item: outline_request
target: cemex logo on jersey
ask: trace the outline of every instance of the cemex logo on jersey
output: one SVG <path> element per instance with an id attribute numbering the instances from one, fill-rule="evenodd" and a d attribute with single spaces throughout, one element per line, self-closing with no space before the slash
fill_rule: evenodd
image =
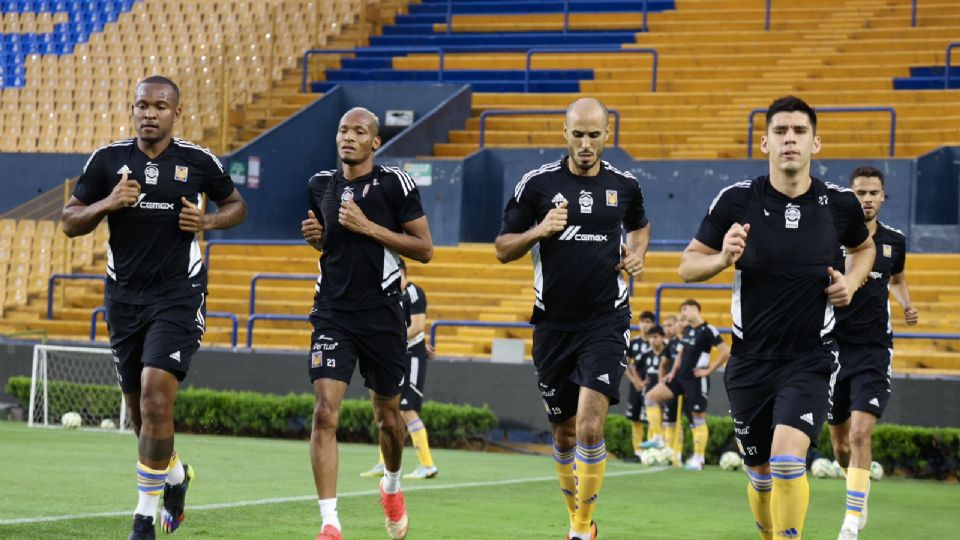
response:
<path id="1" fill-rule="evenodd" d="M 555 205 L 553 206 L 558 207 L 562 204 L 568 202 L 565 198 L 561 193 L 557 193 L 550 202 Z"/>
<path id="2" fill-rule="evenodd" d="M 580 209 L 581 213 L 587 214 L 592 213 L 593 199 L 592 195 L 589 191 L 585 190 L 581 190 L 579 198 Z"/>
<path id="3" fill-rule="evenodd" d="M 148 194 L 142 193 L 138 197 L 137 202 L 132 206 L 147 210 L 174 210 L 176 206 L 172 203 L 166 202 L 148 202 L 144 200 Z"/>
<path id="4" fill-rule="evenodd" d="M 790 229 L 798 229 L 799 221 L 801 217 L 801 213 L 798 206 L 788 203 L 784 212 L 785 222 L 785 228 Z"/>
<path id="5" fill-rule="evenodd" d="M 583 227 L 572 225 L 566 228 L 559 238 L 562 241 L 567 241 L 571 240 L 583 242 L 606 242 L 608 239 L 608 235 L 602 234 L 578 234 L 578 231 Z"/>

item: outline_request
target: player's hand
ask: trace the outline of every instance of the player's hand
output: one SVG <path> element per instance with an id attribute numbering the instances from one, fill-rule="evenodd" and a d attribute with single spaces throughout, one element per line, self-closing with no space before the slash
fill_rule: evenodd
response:
<path id="1" fill-rule="evenodd" d="M 617 272 L 625 270 L 630 276 L 639 276 L 643 271 L 644 262 L 642 257 L 630 251 L 625 244 L 621 244 L 621 252 L 622 256 L 621 261 L 616 268 Z"/>
<path id="2" fill-rule="evenodd" d="M 670 383 L 673 379 L 673 373 L 668 373 L 664 376 L 663 381 L 665 383 Z"/>
<path id="3" fill-rule="evenodd" d="M 179 226 L 181 231 L 192 233 L 197 233 L 205 230 L 205 214 L 198 206 L 184 197 L 181 197 L 182 208 L 179 217 Z"/>
<path id="4" fill-rule="evenodd" d="M 371 223 L 356 203 L 352 200 L 342 201 L 338 215 L 338 220 L 340 224 L 348 230 L 355 233 L 367 235 Z"/>
<path id="5" fill-rule="evenodd" d="M 121 179 L 108 196 L 107 199 L 107 212 L 113 212 L 134 205 L 137 201 L 141 191 L 139 183 L 135 180 L 128 179 L 128 173 L 123 171 Z"/>
<path id="6" fill-rule="evenodd" d="M 700 378 L 708 377 L 712 372 L 709 368 L 698 368 L 693 371 L 695 377 Z"/>
<path id="7" fill-rule="evenodd" d="M 436 353 L 435 349 L 432 345 L 428 344 L 426 345 L 427 359 L 431 361 L 435 359 L 436 357 Z"/>
<path id="8" fill-rule="evenodd" d="M 750 229 L 750 223 L 742 225 L 738 223 L 734 223 L 725 235 L 723 239 L 722 249 L 721 253 L 724 266 L 729 266 L 735 263 L 741 257 L 744 252 L 748 234 Z"/>
<path id="9" fill-rule="evenodd" d="M 631 383 L 637 392 L 643 392 L 644 385 L 642 382 L 638 383 L 635 383 L 631 382 Z"/>
<path id="10" fill-rule="evenodd" d="M 850 288 L 847 283 L 845 276 L 831 267 L 827 269 L 830 277 L 830 285 L 823 291 L 827 294 L 829 302 L 837 307 L 841 307 L 849 305 L 852 299 L 855 289 Z"/>
<path id="11" fill-rule="evenodd" d="M 323 240 L 324 229 L 312 210 L 308 210 L 308 215 L 307 219 L 303 220 L 301 229 L 302 235 L 306 242 L 314 246 L 318 246 L 322 244 Z"/>
<path id="12" fill-rule="evenodd" d="M 908 306 L 904 308 L 905 317 L 905 321 L 908 325 L 912 326 L 917 324 L 919 319 L 919 313 L 918 309 L 912 306 Z"/>
<path id="13" fill-rule="evenodd" d="M 542 222 L 538 226 L 539 233 L 540 238 L 547 238 L 558 232 L 562 231 L 567 227 L 568 210 L 567 212 L 568 203 L 565 201 L 548 211 Z"/>

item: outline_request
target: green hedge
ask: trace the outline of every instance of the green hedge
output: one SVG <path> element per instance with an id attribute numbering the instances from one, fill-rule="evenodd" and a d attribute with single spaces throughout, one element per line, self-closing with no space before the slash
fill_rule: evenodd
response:
<path id="1" fill-rule="evenodd" d="M 188 388 L 178 392 L 174 414 L 177 430 L 201 433 L 301 438 L 309 435 L 315 397 L 308 394 L 290 394 L 283 396 L 255 393 Z M 427 401 L 423 406 L 420 415 L 428 429 L 431 444 L 440 447 L 462 447 L 481 443 L 498 423 L 498 419 L 486 406 L 479 408 L 466 405 L 453 405 Z M 51 380 L 49 384 L 51 418 L 57 419 L 68 410 L 77 410 L 96 423 L 103 417 L 119 418 L 120 396 L 117 387 L 109 385 L 87 385 Z M 373 442 L 377 434 L 371 403 L 367 400 L 348 400 L 341 404 L 338 438 L 345 441 Z M 17 396 L 25 404 L 29 399 L 30 378 L 13 376 L 6 384 L 6 393 Z"/>

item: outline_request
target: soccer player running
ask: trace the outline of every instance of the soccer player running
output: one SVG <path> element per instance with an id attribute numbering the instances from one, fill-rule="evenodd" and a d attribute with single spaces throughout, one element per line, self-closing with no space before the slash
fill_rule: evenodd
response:
<path id="1" fill-rule="evenodd" d="M 410 317 L 410 321 L 407 330 L 407 377 L 401 393 L 400 411 L 418 457 L 419 467 L 404 477 L 408 479 L 428 479 L 437 477 L 438 469 L 434 463 L 429 445 L 426 427 L 419 416 L 423 401 L 428 355 L 424 337 L 427 303 L 427 299 L 423 289 L 408 280 L 405 261 L 401 260 L 399 264 L 401 275 L 402 302 Z M 382 477 L 384 473 L 384 465 L 383 454 L 381 450 L 379 463 L 370 470 L 360 475 L 367 477 Z"/>
<path id="2" fill-rule="evenodd" d="M 705 453 L 709 435 L 706 419 L 709 389 L 709 375 L 728 360 L 730 353 L 729 348 L 723 341 L 718 330 L 702 318 L 700 305 L 696 300 L 688 299 L 681 304 L 681 318 L 687 322 L 679 349 L 679 357 L 673 363 L 671 370 L 660 383 L 648 392 L 647 398 L 655 401 L 669 401 L 683 394 L 685 411 L 679 411 L 680 414 L 689 414 L 693 427 L 694 453 L 685 465 L 687 469 L 702 470 L 705 463 Z M 719 351 L 719 358 L 711 366 L 710 359 L 710 352 L 714 347 Z"/>
<path id="3" fill-rule="evenodd" d="M 310 318 L 314 330 L 308 368 L 316 397 L 310 445 L 311 460 L 323 527 L 317 540 L 337 540 L 343 537 L 337 510 L 338 447 L 336 437 L 341 402 L 357 364 L 371 398 L 386 470 L 380 484 L 380 501 L 386 516 L 386 530 L 391 539 L 405 539 L 409 522 L 399 480 L 405 430 L 398 405 L 406 374 L 407 324 L 402 302 L 400 255 L 425 263 L 432 258 L 433 244 L 416 185 L 409 175 L 395 168 L 373 165 L 373 153 L 380 145 L 378 117 L 364 108 L 353 108 L 341 117 L 335 139 L 342 169 L 319 172 L 309 180 L 310 206 L 307 219 L 302 222 L 302 235 L 309 244 L 322 253 L 314 303 Z"/>
<path id="4" fill-rule="evenodd" d="M 893 340 L 889 306 L 890 291 L 903 308 L 907 325 L 915 325 L 918 321 L 918 310 L 912 305 L 905 275 L 906 239 L 902 232 L 879 221 L 878 215 L 885 198 L 883 173 L 874 167 L 859 167 L 852 173 L 850 184 L 863 209 L 865 222 L 875 246 L 876 256 L 870 276 L 854 296 L 849 306 L 837 310 L 836 335 L 840 350 L 840 369 L 837 375 L 828 420 L 835 457 L 846 472 L 847 493 L 845 506 L 846 512 L 838 540 L 854 540 L 866 524 L 868 495 L 870 488 L 870 469 L 872 458 L 871 439 L 873 428 L 885 409 L 891 393 L 892 354 Z"/>
<path id="5" fill-rule="evenodd" d="M 90 156 L 62 213 L 63 229 L 68 238 L 88 234 L 106 217 L 110 232 L 107 267 L 106 316 L 118 379 L 138 444 L 137 482 L 138 498 L 130 540 L 155 539 L 154 521 L 162 492 L 161 529 L 171 534 L 183 522 L 185 497 L 194 469 L 181 462 L 174 449 L 173 411 L 177 390 L 188 373 L 192 356 L 196 353 L 205 330 L 207 275 L 196 234 L 205 230 L 230 228 L 244 221 L 246 205 L 216 156 L 195 144 L 171 136 L 181 112 L 179 87 L 171 80 L 155 75 L 138 83 L 131 112 L 137 136 L 101 147 Z M 205 214 L 201 197 L 204 193 L 217 204 L 218 211 Z"/>
<path id="6" fill-rule="evenodd" d="M 815 110 L 797 97 L 789 96 L 775 100 L 766 111 L 766 131 L 760 146 L 768 156 L 769 175 L 736 183 L 720 191 L 702 221 L 699 230 L 682 255 L 678 274 L 685 281 L 704 281 L 735 264 L 732 305 L 733 347 L 724 377 L 738 446 L 749 471 L 748 498 L 761 538 L 801 538 L 810 496 L 804 461 L 809 447 L 816 443 L 829 408 L 831 377 L 837 366 L 837 346 L 832 334 L 835 322 L 834 307 L 847 305 L 873 265 L 874 251 L 858 200 L 850 190 L 810 177 L 810 157 L 820 149 Z M 838 243 L 847 247 L 846 268 L 835 268 L 834 256 Z"/>
<path id="7" fill-rule="evenodd" d="M 645 385 L 641 365 L 639 361 L 641 356 L 651 348 L 648 339 L 648 332 L 655 324 L 655 315 L 649 311 L 642 311 L 638 320 L 639 331 L 638 336 L 630 341 L 627 366 L 625 374 L 630 384 L 625 415 L 631 422 L 631 431 L 634 454 L 639 457 L 641 445 L 644 441 L 644 437 L 642 420 L 644 419 L 644 399 L 643 390 Z M 653 439 L 654 425 L 651 421 L 649 425 L 650 438 Z"/>
<path id="8" fill-rule="evenodd" d="M 504 263 L 518 259 L 530 250 L 534 264 L 533 355 L 541 394 L 553 432 L 555 463 L 570 520 L 570 537 L 583 540 L 597 538 L 593 516 L 606 465 L 604 425 L 609 405 L 619 403 L 619 386 L 624 371 L 630 324 L 629 291 L 622 270 L 634 276 L 641 274 L 650 233 L 639 184 L 632 174 L 621 172 L 600 158 L 609 135 L 609 115 L 605 106 L 594 98 L 581 98 L 567 108 L 564 130 L 569 155 L 523 175 L 505 209 L 502 227 L 496 242 L 496 257 Z M 626 244 L 620 242 L 625 228 Z"/>

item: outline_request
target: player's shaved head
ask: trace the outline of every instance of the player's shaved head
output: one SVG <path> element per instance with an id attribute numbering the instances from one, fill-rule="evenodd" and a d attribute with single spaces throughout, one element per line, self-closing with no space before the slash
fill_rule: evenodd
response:
<path id="1" fill-rule="evenodd" d="M 576 100 L 569 105 L 566 111 L 566 120 L 568 125 L 573 123 L 578 119 L 585 119 L 595 115 L 602 115 L 604 124 L 608 124 L 609 120 L 609 112 L 606 106 L 596 98 L 584 97 Z"/>
<path id="2" fill-rule="evenodd" d="M 377 136 L 379 132 L 379 120 L 377 116 L 366 108 L 360 107 L 356 107 L 349 110 L 340 118 L 340 126 L 365 126 L 369 131 L 372 136 Z"/>

